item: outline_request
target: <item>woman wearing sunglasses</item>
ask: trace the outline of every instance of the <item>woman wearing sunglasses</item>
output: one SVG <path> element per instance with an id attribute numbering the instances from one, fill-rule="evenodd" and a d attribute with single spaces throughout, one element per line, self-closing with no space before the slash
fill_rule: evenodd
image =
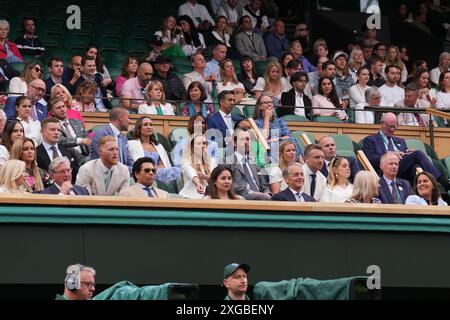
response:
<path id="1" fill-rule="evenodd" d="M 10 80 L 8 91 L 11 93 L 7 96 L 19 96 L 23 94 L 26 94 L 27 90 L 27 86 L 32 80 L 37 79 L 43 79 L 43 67 L 37 62 L 28 62 L 25 66 L 20 77 L 15 77 Z"/>

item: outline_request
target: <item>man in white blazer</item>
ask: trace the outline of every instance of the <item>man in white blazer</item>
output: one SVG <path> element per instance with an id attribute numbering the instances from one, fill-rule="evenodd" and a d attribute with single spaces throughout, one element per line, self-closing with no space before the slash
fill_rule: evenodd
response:
<path id="1" fill-rule="evenodd" d="M 88 189 L 92 195 L 111 196 L 117 194 L 123 189 L 129 186 L 129 171 L 127 166 L 119 162 L 119 148 L 116 139 L 112 136 L 105 136 L 100 139 L 98 146 L 99 154 L 100 158 L 88 162 L 81 167 L 77 175 L 76 184 L 84 187 Z"/>
<path id="2" fill-rule="evenodd" d="M 128 187 L 120 191 L 119 196 L 129 197 L 136 198 L 168 198 L 168 194 L 167 192 L 154 187 L 153 186 L 156 173 L 157 169 L 157 166 L 150 157 L 143 157 L 136 160 L 133 165 L 132 172 L 132 176 L 136 184 Z"/>
<path id="3" fill-rule="evenodd" d="M 318 202 L 322 194 L 325 190 L 327 185 L 327 179 L 320 171 L 323 166 L 324 162 L 324 153 L 321 148 L 319 144 L 311 144 L 306 147 L 304 151 L 305 163 L 303 166 L 304 174 L 304 181 L 303 192 L 312 197 Z"/>

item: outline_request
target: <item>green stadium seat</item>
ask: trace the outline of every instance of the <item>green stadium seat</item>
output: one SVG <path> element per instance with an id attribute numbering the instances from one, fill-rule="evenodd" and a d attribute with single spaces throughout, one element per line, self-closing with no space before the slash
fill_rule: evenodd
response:
<path id="1" fill-rule="evenodd" d="M 123 39 L 122 53 L 123 52 L 134 53 L 140 55 L 144 54 L 149 48 L 148 42 L 144 40 L 138 39 Z"/>
<path id="2" fill-rule="evenodd" d="M 288 115 L 281 117 L 284 121 L 290 121 L 305 122 L 309 122 L 309 120 L 308 118 L 304 116 L 294 115 Z"/>
<path id="3" fill-rule="evenodd" d="M 252 117 L 255 109 L 255 106 L 246 105 L 243 110 L 244 110 L 244 115 L 247 119 L 248 118 Z"/>
<path id="4" fill-rule="evenodd" d="M 335 123 L 343 123 L 344 121 L 332 116 L 317 116 L 319 117 L 314 117 L 313 120 L 315 122 Z"/>
<path id="5" fill-rule="evenodd" d="M 117 68 L 119 67 L 112 66 L 108 68 L 109 73 L 111 77 L 111 79 L 115 79 L 116 77 L 120 76 L 122 71 L 121 67 Z"/>
<path id="6" fill-rule="evenodd" d="M 85 48 L 91 41 L 90 37 L 86 35 L 70 34 L 65 33 L 63 40 L 63 47 L 72 51 L 75 50 L 84 50 Z"/>
<path id="7" fill-rule="evenodd" d="M 316 138 L 314 134 L 304 131 L 299 130 L 291 132 L 292 136 L 295 138 L 302 149 L 303 150 L 305 149 L 305 145 L 302 140 L 301 137 L 302 134 L 306 134 L 312 143 L 314 143 L 316 142 Z"/>
<path id="8" fill-rule="evenodd" d="M 242 117 L 243 115 L 240 109 L 241 108 L 239 108 L 235 106 L 235 108 L 234 106 L 231 113 L 234 115 L 237 115 Z"/>
<path id="9" fill-rule="evenodd" d="M 11 63 L 11 65 L 14 69 L 20 73 L 22 73 L 23 70 L 25 66 L 25 64 L 21 62 L 15 62 Z"/>
<path id="10" fill-rule="evenodd" d="M 121 40 L 117 38 L 113 37 L 108 37 L 104 37 L 98 38 L 96 42 L 100 49 L 102 55 L 105 55 L 104 52 L 113 52 L 111 51 L 117 52 L 121 50 Z"/>
<path id="11" fill-rule="evenodd" d="M 158 132 L 156 134 L 157 139 L 162 145 L 168 154 L 171 152 L 172 146 L 168 139 L 162 134 Z"/>
<path id="12" fill-rule="evenodd" d="M 168 137 L 168 139 L 170 142 L 172 146 L 172 149 L 176 144 L 177 142 L 181 140 L 186 139 L 189 137 L 189 133 L 187 129 L 188 128 L 179 127 L 181 128 L 173 128 Z"/>
<path id="13" fill-rule="evenodd" d="M 331 136 L 334 140 L 336 144 L 336 150 L 344 150 L 349 151 L 355 153 L 355 150 L 353 142 L 351 137 L 347 135 L 343 134 L 336 134 Z"/>
<path id="14" fill-rule="evenodd" d="M 173 57 L 170 57 L 172 65 L 177 66 L 187 66 L 191 68 L 191 72 L 192 70 L 192 65 L 190 59 L 187 57 L 171 56 Z"/>
<path id="15" fill-rule="evenodd" d="M 421 140 L 415 139 L 405 139 L 406 144 L 408 148 L 408 149 L 415 150 L 420 150 L 426 154 L 427 154 L 427 151 L 425 145 Z"/>
<path id="16" fill-rule="evenodd" d="M 268 63 L 267 61 L 255 61 L 255 66 L 256 72 L 258 76 L 263 76 Z"/>

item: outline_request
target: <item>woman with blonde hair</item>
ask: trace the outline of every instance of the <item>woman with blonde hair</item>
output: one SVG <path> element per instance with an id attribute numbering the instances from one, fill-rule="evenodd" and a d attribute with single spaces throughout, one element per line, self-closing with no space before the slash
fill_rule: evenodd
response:
<path id="1" fill-rule="evenodd" d="M 217 165 L 214 159 L 209 156 L 208 149 L 208 143 L 206 137 L 202 135 L 197 135 L 193 134 L 189 139 L 188 143 L 186 143 L 181 166 L 181 170 L 183 177 L 184 186 L 180 192 L 181 195 L 187 198 L 196 199 L 204 198 L 205 189 L 209 182 L 211 173 Z"/>
<path id="2" fill-rule="evenodd" d="M 383 68 L 382 76 L 385 77 L 385 71 L 386 66 L 393 65 L 397 66 L 401 71 L 401 75 L 400 84 L 404 84 L 407 81 L 408 73 L 406 66 L 401 59 L 400 51 L 398 47 L 393 45 L 390 45 L 387 49 L 387 51 Z"/>
<path id="3" fill-rule="evenodd" d="M 360 68 L 365 66 L 366 64 L 363 53 L 361 49 L 356 48 L 351 51 L 347 65 L 348 65 L 351 74 L 354 81 L 357 82 L 358 78 L 357 76 L 357 72 Z"/>
<path id="4" fill-rule="evenodd" d="M 349 203 L 366 203 L 381 204 L 381 200 L 377 198 L 378 194 L 378 190 L 379 184 L 378 185 L 379 178 L 377 175 L 369 171 L 365 171 L 361 170 L 356 174 L 353 187 L 353 191 L 351 197 L 344 202 Z"/>
<path id="5" fill-rule="evenodd" d="M 220 74 L 221 80 L 217 84 L 217 94 L 225 90 L 239 92 L 245 95 L 245 88 L 243 84 L 237 80 L 237 75 L 236 75 L 233 63 L 231 59 L 224 59 L 220 64 Z M 235 102 L 240 103 L 240 100 Z"/>
<path id="6" fill-rule="evenodd" d="M 75 119 L 81 121 L 84 125 L 85 123 L 83 117 L 80 111 L 76 110 L 73 106 L 75 101 L 69 91 L 64 85 L 60 84 L 55 84 L 52 88 L 50 92 L 50 97 L 49 101 L 54 99 L 56 97 L 61 98 L 64 102 L 66 106 L 67 110 L 67 117 L 70 119 Z"/>
<path id="7" fill-rule="evenodd" d="M 256 99 L 257 99 L 261 96 L 263 92 L 268 93 L 274 100 L 274 105 L 276 106 L 280 105 L 281 99 L 281 94 L 290 90 L 288 83 L 282 75 L 282 69 L 281 64 L 273 60 L 268 63 L 265 70 L 263 77 L 259 77 L 256 84 L 253 89 L 254 90 Z"/>
<path id="8" fill-rule="evenodd" d="M 152 81 L 147 84 L 145 96 L 147 100 L 145 104 L 139 105 L 138 114 L 163 115 L 174 115 L 174 107 L 170 103 L 166 103 L 166 98 L 163 86 L 162 86 L 161 82 L 157 81 Z"/>
<path id="9" fill-rule="evenodd" d="M 296 161 L 296 154 L 297 156 L 296 148 L 296 144 L 291 141 L 285 141 L 280 144 L 279 151 L 279 156 L 278 165 L 275 165 L 270 169 L 269 182 L 271 193 L 274 194 L 278 193 L 288 187 L 283 177 L 282 172 L 285 168 Z M 303 160 L 302 158 L 299 159 Z"/>
<path id="10" fill-rule="evenodd" d="M 44 186 L 43 179 L 46 176 L 44 171 L 37 166 L 36 159 L 36 148 L 34 143 L 32 139 L 26 137 L 22 137 L 15 141 L 11 149 L 11 155 L 10 159 L 22 160 L 25 164 L 28 175 L 26 181 L 25 185 L 28 191 L 33 192 L 40 192 L 44 190 Z"/>
<path id="11" fill-rule="evenodd" d="M 348 180 L 351 174 L 351 169 L 349 163 L 347 159 L 343 157 L 335 157 L 330 164 L 330 168 L 329 173 L 327 179 L 327 186 L 320 199 L 320 202 L 344 202 L 351 197 L 353 190 L 353 186 Z"/>
<path id="12" fill-rule="evenodd" d="M 28 62 L 25 66 L 20 77 L 15 77 L 10 80 L 8 92 L 12 92 L 7 96 L 19 96 L 23 94 L 26 94 L 27 90 L 27 86 L 32 80 L 37 79 L 43 79 L 43 69 L 42 65 L 38 62 L 34 61 L 35 62 Z"/>
<path id="13" fill-rule="evenodd" d="M 0 168 L 0 193 L 15 194 L 23 194 L 27 192 L 25 185 L 26 178 L 27 174 L 25 164 L 23 161 L 17 160 L 7 160 Z"/>

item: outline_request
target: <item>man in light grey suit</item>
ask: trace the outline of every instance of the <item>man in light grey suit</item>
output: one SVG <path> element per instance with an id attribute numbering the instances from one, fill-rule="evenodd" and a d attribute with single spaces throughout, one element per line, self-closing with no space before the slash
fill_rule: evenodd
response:
<path id="1" fill-rule="evenodd" d="M 81 167 L 77 175 L 76 184 L 84 187 L 88 189 L 92 195 L 111 196 L 117 194 L 123 189 L 129 186 L 129 172 L 128 167 L 119 162 L 119 150 L 117 140 L 112 136 L 104 136 L 99 140 L 98 149 L 100 158 L 88 162 Z"/>
<path id="2" fill-rule="evenodd" d="M 250 132 L 242 129 L 237 129 L 234 134 L 233 137 L 235 152 L 226 158 L 226 163 L 232 172 L 233 180 L 233 191 L 247 200 L 270 200 L 271 196 L 269 193 L 269 185 L 260 167 L 255 164 L 255 162 L 250 155 Z"/>
<path id="3" fill-rule="evenodd" d="M 247 15 L 243 15 L 239 20 L 239 26 L 241 27 L 242 31 L 235 36 L 235 44 L 236 48 L 242 56 L 249 56 L 255 60 L 265 60 L 267 56 L 267 53 L 263 38 L 258 34 L 254 32 L 251 18 Z"/>
<path id="4" fill-rule="evenodd" d="M 129 197 L 136 198 L 167 198 L 168 194 L 166 191 L 153 187 L 155 175 L 156 175 L 157 167 L 151 158 L 147 157 L 143 157 L 136 160 L 133 165 L 132 172 L 132 176 L 136 184 L 128 187 L 120 191 L 119 196 Z"/>
<path id="5" fill-rule="evenodd" d="M 48 104 L 48 110 L 52 116 L 59 120 L 61 127 L 61 132 L 59 144 L 67 148 L 72 148 L 79 156 L 80 166 L 85 163 L 89 154 L 89 147 L 91 144 L 91 140 L 86 131 L 82 122 L 78 120 L 68 118 L 67 108 L 62 98 L 57 97 L 50 100 Z"/>

